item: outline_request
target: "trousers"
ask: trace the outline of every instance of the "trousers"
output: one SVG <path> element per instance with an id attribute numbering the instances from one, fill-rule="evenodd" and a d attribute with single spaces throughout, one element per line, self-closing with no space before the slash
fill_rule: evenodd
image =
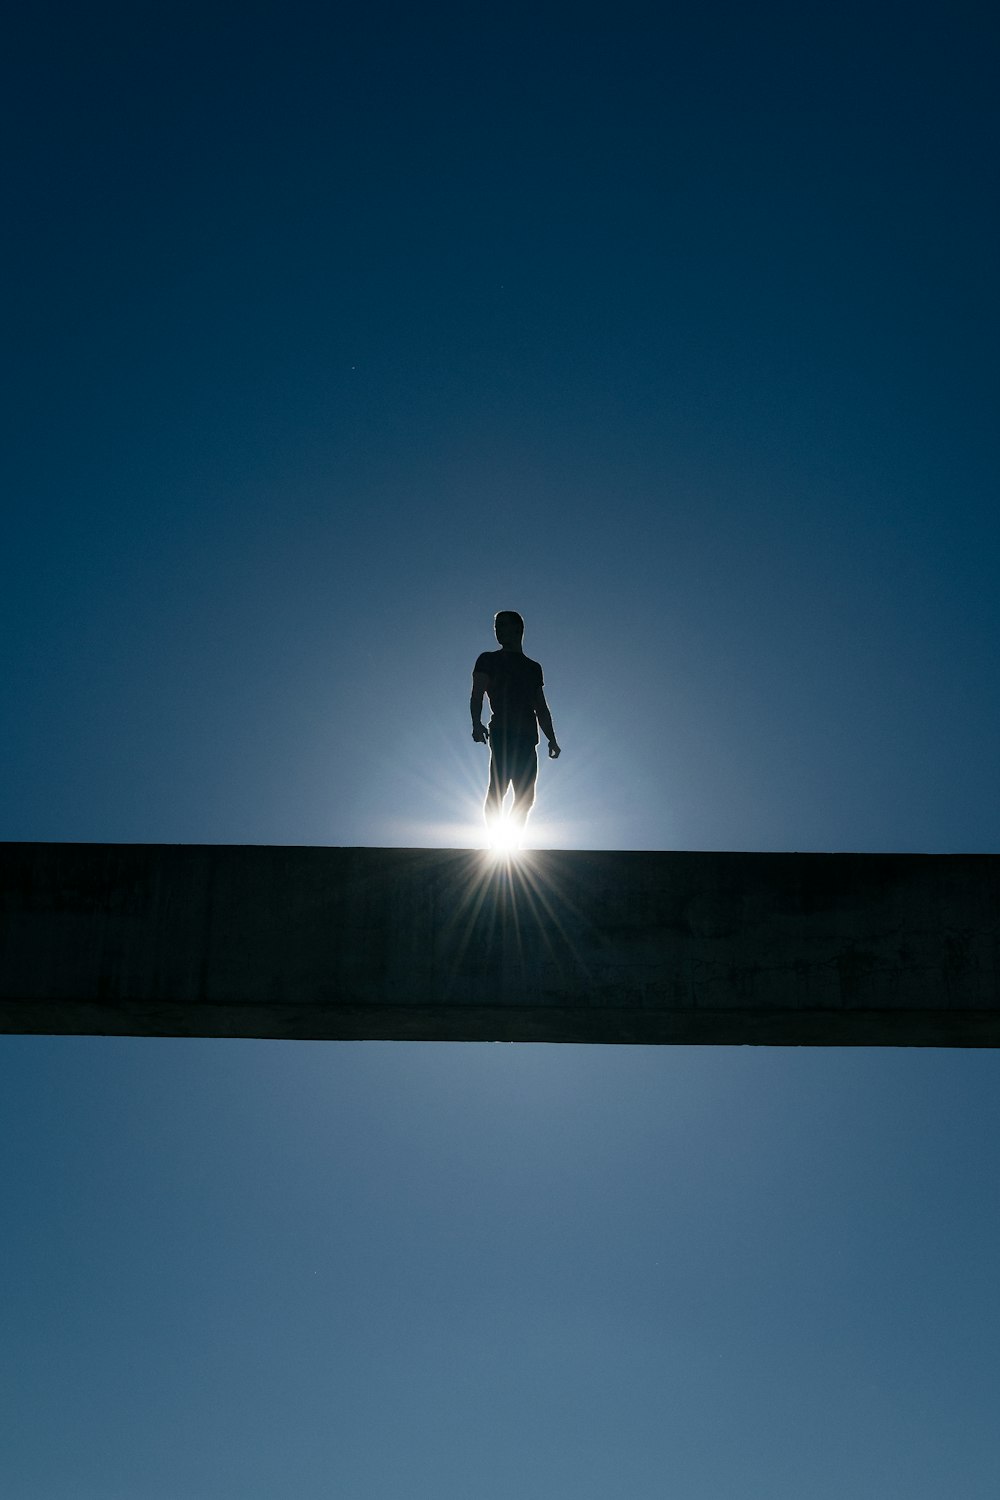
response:
<path id="1" fill-rule="evenodd" d="M 524 820 L 534 803 L 538 767 L 536 745 L 526 736 L 506 736 L 490 731 L 490 779 L 486 798 L 485 811 L 488 818 L 499 814 L 508 786 L 513 785 L 514 792 L 513 817 Z"/>

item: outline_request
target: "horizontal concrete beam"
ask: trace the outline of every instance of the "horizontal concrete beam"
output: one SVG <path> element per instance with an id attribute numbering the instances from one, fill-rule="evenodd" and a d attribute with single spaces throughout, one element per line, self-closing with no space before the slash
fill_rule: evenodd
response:
<path id="1" fill-rule="evenodd" d="M 358 848 L 0 844 L 0 1031 L 23 1033 L 650 1043 L 987 1046 L 1000 1045 L 1000 856 L 535 851 L 507 865 L 479 852 Z"/>

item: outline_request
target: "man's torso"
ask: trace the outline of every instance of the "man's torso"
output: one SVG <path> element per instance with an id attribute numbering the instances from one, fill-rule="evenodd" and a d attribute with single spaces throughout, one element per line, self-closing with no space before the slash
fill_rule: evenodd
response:
<path id="1" fill-rule="evenodd" d="M 526 738 L 533 744 L 538 744 L 538 729 L 535 711 L 535 701 L 538 690 L 544 685 L 541 665 L 519 652 L 499 650 L 480 654 L 473 671 L 487 675 L 487 694 L 491 707 L 490 738 Z"/>

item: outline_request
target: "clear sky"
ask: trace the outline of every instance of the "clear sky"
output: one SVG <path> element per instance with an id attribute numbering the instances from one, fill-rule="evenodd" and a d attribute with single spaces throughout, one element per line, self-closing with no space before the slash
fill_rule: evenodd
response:
<path id="1" fill-rule="evenodd" d="M 987 5 L 415 6 L 39 4 L 9 22 L 0 95 L 6 137 L 4 534 L 0 557 L 0 836 L 6 839 L 444 846 L 475 844 L 488 756 L 469 736 L 468 681 L 498 608 L 522 611 L 564 753 L 541 767 L 535 843 L 584 848 L 995 851 L 1000 843 L 998 660 L 997 22 Z M 0 1044 L 0 1158 L 3 1164 L 0 1492 L 12 1500 L 247 1500 L 280 1495 L 425 1500 L 995 1499 L 1000 1487 L 1000 1103 L 994 1054 L 350 1045 L 7 1039 Z"/>

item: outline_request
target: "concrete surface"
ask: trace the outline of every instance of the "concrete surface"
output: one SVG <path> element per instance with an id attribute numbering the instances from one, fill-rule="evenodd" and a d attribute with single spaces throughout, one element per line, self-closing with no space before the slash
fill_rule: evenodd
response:
<path id="1" fill-rule="evenodd" d="M 360 848 L 0 844 L 0 1031 L 27 1033 L 599 1042 L 988 1046 L 1000 1044 L 1000 856 L 537 851 L 507 866 L 479 852 Z"/>

